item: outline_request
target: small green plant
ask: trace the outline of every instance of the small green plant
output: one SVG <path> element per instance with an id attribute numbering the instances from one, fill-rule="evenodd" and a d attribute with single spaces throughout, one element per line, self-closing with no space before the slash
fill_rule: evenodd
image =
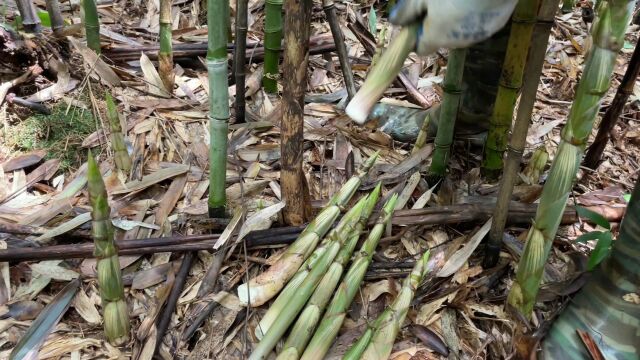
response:
<path id="1" fill-rule="evenodd" d="M 78 166 L 86 160 L 85 152 L 79 150 L 84 139 L 96 129 L 96 123 L 90 110 L 78 108 L 73 106 L 68 107 L 65 103 L 61 102 L 53 106 L 51 115 L 33 114 L 21 121 L 5 128 L 0 134 L 0 140 L 4 145 L 16 151 L 25 152 L 42 149 L 47 151 L 47 159 L 55 158 L 61 160 L 61 170 L 64 171 Z"/>
<path id="2" fill-rule="evenodd" d="M 576 242 L 585 243 L 590 240 L 595 240 L 597 241 L 596 245 L 589 258 L 586 270 L 591 271 L 603 260 L 608 256 L 611 250 L 611 246 L 613 241 L 613 236 L 611 232 L 611 226 L 608 220 L 599 214 L 583 207 L 576 206 L 576 211 L 580 217 L 588 219 L 598 226 L 601 230 L 592 231 L 579 236 L 576 240 Z"/>

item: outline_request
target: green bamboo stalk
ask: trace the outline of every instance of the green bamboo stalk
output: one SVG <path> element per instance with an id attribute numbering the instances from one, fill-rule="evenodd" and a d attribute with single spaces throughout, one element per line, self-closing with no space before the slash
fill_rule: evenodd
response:
<path id="1" fill-rule="evenodd" d="M 266 271 L 238 287 L 238 296 L 242 305 L 255 307 L 263 304 L 275 296 L 295 274 L 303 263 L 312 253 L 320 240 L 327 232 L 340 213 L 340 209 L 347 204 L 378 157 L 378 153 L 375 153 L 364 163 L 359 171 L 343 185 L 339 192 L 331 199 L 329 203 L 320 213 L 305 229 L 294 243 L 290 245 L 280 259 Z"/>
<path id="2" fill-rule="evenodd" d="M 49 15 L 52 30 L 55 36 L 62 36 L 62 31 L 64 27 L 64 21 L 61 13 L 60 6 L 58 0 L 46 0 L 45 3 L 47 11 Z"/>
<path id="3" fill-rule="evenodd" d="M 264 48 L 265 46 L 263 83 L 264 90 L 268 93 L 277 93 L 277 81 L 279 77 L 278 67 L 281 48 L 283 29 L 282 22 L 283 0 L 266 0 L 265 5 Z"/>
<path id="4" fill-rule="evenodd" d="M 428 269 L 427 264 L 430 253 L 428 249 L 416 263 L 409 276 L 404 280 L 403 285 L 392 305 L 381 314 L 367 329 L 363 335 L 345 354 L 343 360 L 354 360 L 363 359 L 372 360 L 381 359 L 379 360 L 387 359 L 391 353 L 395 339 L 405 319 L 412 300 L 417 289 L 426 274 Z"/>
<path id="5" fill-rule="evenodd" d="M 384 206 L 375 226 L 370 231 L 367 238 L 361 247 L 350 267 L 347 273 L 340 283 L 318 327 L 302 355 L 301 359 L 306 360 L 320 360 L 324 358 L 338 333 L 346 317 L 346 313 L 354 298 L 363 280 L 379 241 L 383 234 L 386 225 L 391 218 L 397 201 L 397 194 L 391 197 Z"/>
<path id="6" fill-rule="evenodd" d="M 313 265 L 309 273 L 305 278 L 279 314 L 276 320 L 267 331 L 250 356 L 250 360 L 266 359 L 289 327 L 294 321 L 311 296 L 331 264 L 332 264 L 340 249 L 354 231 L 356 223 L 360 216 L 366 203 L 366 200 L 358 203 L 353 213 L 355 221 L 348 221 L 346 225 L 330 233 L 329 240 L 323 253 Z"/>
<path id="7" fill-rule="evenodd" d="M 467 49 L 452 49 L 449 54 L 447 69 L 443 85 L 444 93 L 440 113 L 439 125 L 435 140 L 435 147 L 432 160 L 429 171 L 431 177 L 442 177 L 445 175 L 452 145 L 454 132 L 455 123 L 460 105 L 464 67 Z"/>
<path id="8" fill-rule="evenodd" d="M 338 254 L 319 284 L 290 332 L 290 334 L 285 343 L 283 350 L 277 360 L 292 359 L 298 359 L 305 349 L 307 344 L 314 332 L 322 314 L 330 300 L 337 286 L 341 279 L 345 266 L 350 259 L 362 232 L 365 227 L 379 197 L 381 189 L 381 184 L 379 183 L 369 196 L 362 212 L 353 232 L 343 247 Z"/>
<path id="9" fill-rule="evenodd" d="M 498 263 L 503 236 L 513 189 L 517 179 L 517 175 L 526 143 L 526 138 L 533 109 L 536 99 L 538 86 L 547 49 L 547 45 L 554 18 L 557 12 L 559 0 L 542 0 L 542 4 L 538 14 L 538 19 L 531 38 L 531 44 L 527 62 L 527 68 L 523 78 L 522 93 L 510 141 L 502 177 L 500 181 L 500 188 L 485 253 L 483 266 L 486 268 L 494 266 Z M 540 153 L 536 152 L 530 162 L 538 165 L 538 160 L 543 160 L 544 164 L 536 167 L 544 169 L 548 158 L 541 158 L 537 156 L 545 157 Z"/>
<path id="10" fill-rule="evenodd" d="M 234 71 L 236 88 L 235 107 L 235 115 L 236 123 L 244 123 L 246 111 L 245 106 L 245 72 L 246 50 L 247 23 L 248 19 L 248 0 L 236 0 L 235 40 L 234 57 Z"/>
<path id="11" fill-rule="evenodd" d="M 256 338 L 261 339 L 269 330 L 275 321 L 276 322 L 281 313 L 287 309 L 287 305 L 291 297 L 295 295 L 302 284 L 318 261 L 326 252 L 332 242 L 337 241 L 339 235 L 344 233 L 345 229 L 354 227 L 358 221 L 363 208 L 367 201 L 367 197 L 363 197 L 344 215 L 336 227 L 329 232 L 318 246 L 299 268 L 299 269 L 283 289 L 262 318 L 255 332 Z"/>
<path id="12" fill-rule="evenodd" d="M 485 175 L 493 178 L 497 177 L 503 166 L 503 154 L 507 147 L 508 135 L 511 125 L 516 102 L 521 86 L 530 42 L 536 20 L 540 0 L 520 0 L 517 5 L 513 14 L 511 31 L 508 45 L 493 113 L 490 119 L 490 126 L 485 146 L 483 162 L 483 170 Z"/>
<path id="13" fill-rule="evenodd" d="M 108 202 L 108 197 L 100 171 L 90 151 L 89 150 L 87 177 L 89 199 L 92 209 L 92 236 L 95 244 L 94 255 L 97 260 L 97 276 L 104 314 L 104 330 L 107 340 L 114 345 L 120 345 L 126 342 L 129 336 L 129 319 L 118 257 L 118 250 L 114 240 L 114 230 L 110 217 L 110 208 Z"/>
<path id="14" fill-rule="evenodd" d="M 516 279 L 508 297 L 508 302 L 528 318 L 533 310 L 545 263 L 552 245 L 583 154 L 586 143 L 603 98 L 610 86 L 610 79 L 618 53 L 624 43 L 624 35 L 632 14 L 634 1 L 628 0 L 611 0 L 606 3 L 602 2 L 598 21 L 592 28 L 593 46 L 586 59 L 585 66 L 567 122 L 562 132 L 561 140 L 546 183 L 543 190 L 533 226 L 529 230 L 527 242 L 517 270 Z"/>
<path id="15" fill-rule="evenodd" d="M 160 0 L 159 30 L 160 46 L 158 54 L 159 71 L 159 75 L 166 89 L 171 94 L 173 91 L 175 76 L 173 70 L 172 34 L 172 0 Z"/>
<path id="16" fill-rule="evenodd" d="M 583 289 L 572 299 L 561 315 L 553 324 L 543 343 L 544 359 L 591 359 L 575 330 L 586 331 L 596 342 L 605 359 L 637 359 L 638 344 L 640 344 L 640 305 L 626 299 L 629 294 L 637 294 L 640 290 L 640 268 L 637 261 L 640 256 L 640 179 L 636 184 L 617 238 L 614 243 L 610 257 L 598 266 Z"/>
<path id="17" fill-rule="evenodd" d="M 363 124 L 366 120 L 372 108 L 381 97 L 388 87 L 395 79 L 402 68 L 405 60 L 409 54 L 415 47 L 417 39 L 417 25 L 405 26 L 391 43 L 372 69 L 370 71 L 363 85 L 349 103 L 345 110 L 348 116 L 358 123 Z"/>
<path id="18" fill-rule="evenodd" d="M 109 122 L 110 130 L 111 147 L 114 153 L 114 161 L 117 169 L 121 171 L 126 175 L 128 175 L 131 169 L 132 163 L 126 147 L 125 141 L 120 122 L 116 106 L 110 93 L 106 92 L 106 96 L 107 118 Z"/>
<path id="19" fill-rule="evenodd" d="M 98 12 L 97 7 L 95 0 L 82 0 L 82 4 L 84 13 L 84 21 L 87 44 L 87 48 L 88 47 L 96 52 L 99 56 L 101 52 L 100 35 L 100 25 Z"/>
<path id="20" fill-rule="evenodd" d="M 227 25 L 229 18 L 224 16 L 228 11 L 229 5 L 228 0 L 209 0 L 207 6 L 208 38 L 207 65 L 209 81 L 209 98 L 210 106 L 209 122 L 210 142 L 209 159 L 210 163 L 209 176 L 210 183 L 208 205 L 210 217 L 224 217 L 226 204 L 226 175 L 228 123 L 230 116 L 229 108 L 227 42 Z"/>

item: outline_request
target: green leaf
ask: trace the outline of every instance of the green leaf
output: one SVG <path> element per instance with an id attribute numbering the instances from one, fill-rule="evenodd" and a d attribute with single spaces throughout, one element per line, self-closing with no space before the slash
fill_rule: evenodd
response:
<path id="1" fill-rule="evenodd" d="M 40 19 L 42 26 L 47 27 L 51 27 L 51 23 L 50 18 L 48 12 L 44 11 L 38 11 L 38 16 Z"/>
<path id="2" fill-rule="evenodd" d="M 377 32 L 377 16 L 374 8 L 372 4 L 371 6 L 368 18 L 369 29 L 371 33 L 375 36 Z"/>
<path id="3" fill-rule="evenodd" d="M 41 346 L 67 310 L 80 285 L 80 279 L 75 279 L 65 286 L 51 301 L 41 312 L 31 325 L 27 331 L 14 348 L 9 356 L 9 360 L 37 359 L 39 350 Z"/>
<path id="4" fill-rule="evenodd" d="M 624 193 L 623 198 L 628 204 L 630 202 L 631 198 L 631 194 L 625 194 Z"/>
<path id="5" fill-rule="evenodd" d="M 608 232 L 602 232 L 598 239 L 595 249 L 592 252 L 588 261 L 587 268 L 588 272 L 592 270 L 610 254 L 613 238 L 611 232 L 607 231 Z"/>
<path id="6" fill-rule="evenodd" d="M 575 241 L 579 243 L 585 243 L 588 241 L 593 240 L 597 240 L 601 237 L 603 232 L 601 231 L 594 231 L 583 234 L 577 238 L 576 239 Z"/>
<path id="7" fill-rule="evenodd" d="M 575 205 L 575 208 L 577 213 L 580 217 L 588 219 L 594 223 L 610 231 L 610 225 L 609 221 L 599 214 L 595 212 L 580 206 Z"/>

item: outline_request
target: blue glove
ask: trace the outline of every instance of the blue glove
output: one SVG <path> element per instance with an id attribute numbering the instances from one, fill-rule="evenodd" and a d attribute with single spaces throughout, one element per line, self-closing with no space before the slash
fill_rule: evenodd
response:
<path id="1" fill-rule="evenodd" d="M 427 55 L 436 51 L 440 48 L 464 48 L 488 38 L 501 29 L 509 19 L 517 3 L 517 0 L 400 0 L 390 13 L 390 22 L 396 25 L 407 25 L 422 22 L 419 31 L 416 52 L 421 55 Z"/>

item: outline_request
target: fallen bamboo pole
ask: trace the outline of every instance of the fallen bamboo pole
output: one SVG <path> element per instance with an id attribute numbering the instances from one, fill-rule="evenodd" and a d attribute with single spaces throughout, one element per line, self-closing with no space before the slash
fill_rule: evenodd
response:
<path id="1" fill-rule="evenodd" d="M 460 204 L 456 205 L 432 207 L 416 210 L 400 210 L 396 211 L 392 220 L 393 225 L 438 225 L 486 221 L 492 215 L 495 205 L 495 201 L 488 200 L 481 204 Z M 116 242 L 119 248 L 119 255 L 138 255 L 165 252 L 211 250 L 219 234 L 212 235 L 180 236 L 161 238 L 151 238 L 121 241 Z M 35 261 L 40 260 L 82 258 L 93 258 L 93 243 L 82 243 L 80 244 L 58 245 L 34 248 L 12 248 L 0 250 L 0 262 Z M 289 244 L 295 240 L 304 227 L 283 227 L 252 232 L 245 238 L 249 247 L 268 246 Z M 527 224 L 531 222 L 537 209 L 537 204 L 527 204 L 512 202 L 507 222 L 511 224 Z M 601 205 L 586 208 L 599 214 L 611 222 L 619 222 L 624 215 L 626 208 Z M 568 206 L 563 215 L 562 224 L 572 224 L 578 221 L 578 216 L 573 206 Z M 581 219 L 588 222 L 588 219 Z"/>
<path id="2" fill-rule="evenodd" d="M 143 46 L 108 48 L 103 49 L 103 55 L 114 61 L 125 61 L 138 60 L 142 51 L 152 60 L 157 60 L 158 45 Z M 197 56 L 206 56 L 207 48 L 207 42 L 200 43 L 176 43 L 172 45 L 174 59 L 179 58 L 191 58 Z M 323 35 L 311 37 L 310 42 L 309 55 L 315 55 L 335 51 L 336 47 L 334 42 L 331 36 Z M 245 57 L 248 60 L 256 61 L 264 59 L 264 47 L 262 43 L 256 42 L 247 42 L 246 46 Z M 227 44 L 228 52 L 233 52 L 235 46 L 231 43 Z"/>
<path id="3" fill-rule="evenodd" d="M 119 255 L 138 255 L 161 252 L 212 250 L 215 242 L 218 238 L 219 234 L 211 235 L 179 236 L 160 238 L 152 238 L 118 241 L 116 243 L 119 249 Z M 79 258 L 93 258 L 93 243 L 56 245 L 32 248 L 12 248 L 0 250 L 0 262 L 11 261 L 11 262 Z M 287 244 L 295 240 L 302 229 L 298 227 L 287 227 L 257 231 L 248 235 L 245 239 L 250 247 Z"/>

